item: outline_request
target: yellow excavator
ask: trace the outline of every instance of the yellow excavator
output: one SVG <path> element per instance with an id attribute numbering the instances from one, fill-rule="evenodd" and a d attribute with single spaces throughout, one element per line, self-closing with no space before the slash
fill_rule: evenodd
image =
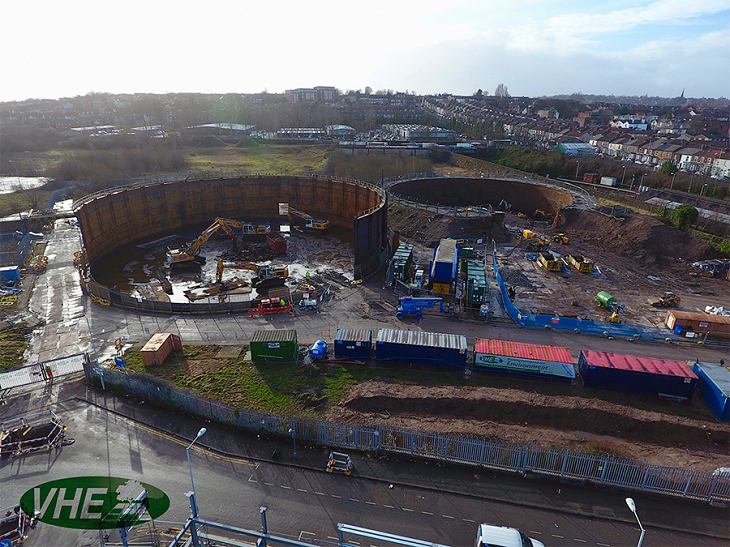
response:
<path id="1" fill-rule="evenodd" d="M 284 279 L 289 276 L 288 266 L 279 264 L 263 265 L 257 265 L 249 262 L 233 261 L 227 261 L 219 260 L 217 264 L 216 280 L 219 284 L 222 280 L 222 276 L 224 269 L 235 269 L 252 271 L 256 273 L 256 277 L 260 280 L 276 277 Z"/>
<path id="2" fill-rule="evenodd" d="M 322 231 L 329 229 L 329 221 L 327 220 L 315 219 L 305 212 L 289 207 L 288 210 L 288 219 L 297 218 L 304 221 L 304 228 Z"/>
<path id="3" fill-rule="evenodd" d="M 172 249 L 168 248 L 166 255 L 167 262 L 171 267 L 183 265 L 198 264 L 203 264 L 206 258 L 198 256 L 199 251 L 202 244 L 208 241 L 219 229 L 223 229 L 228 235 L 235 239 L 234 229 L 241 229 L 244 223 L 237 221 L 220 218 L 216 218 L 212 225 L 202 232 L 198 238 L 185 248 Z"/>

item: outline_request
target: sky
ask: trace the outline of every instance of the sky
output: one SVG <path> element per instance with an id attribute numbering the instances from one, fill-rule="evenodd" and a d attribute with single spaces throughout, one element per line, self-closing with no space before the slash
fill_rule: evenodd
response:
<path id="1" fill-rule="evenodd" d="M 342 90 L 387 89 L 428 94 L 445 92 L 467 96 L 480 89 L 491 94 L 502 82 L 513 96 L 542 96 L 577 93 L 677 97 L 684 88 L 686 97 L 730 97 L 730 0 L 372 0 L 353 2 L 338 0 L 209 0 L 202 2 L 155 0 L 0 1 L 0 16 L 3 44 L 0 50 L 0 101 L 70 97 L 94 92 L 127 93 L 201 92 L 206 93 L 279 93 L 299 87 L 332 86 Z"/>

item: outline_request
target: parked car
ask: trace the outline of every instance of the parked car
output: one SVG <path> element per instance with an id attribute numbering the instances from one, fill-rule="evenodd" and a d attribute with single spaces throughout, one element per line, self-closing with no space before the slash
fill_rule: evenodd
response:
<path id="1" fill-rule="evenodd" d="M 502 526 L 495 526 L 482 523 L 479 527 L 476 540 L 475 547 L 545 547 L 543 543 L 535 539 L 530 538 L 518 530 L 513 528 Z"/>

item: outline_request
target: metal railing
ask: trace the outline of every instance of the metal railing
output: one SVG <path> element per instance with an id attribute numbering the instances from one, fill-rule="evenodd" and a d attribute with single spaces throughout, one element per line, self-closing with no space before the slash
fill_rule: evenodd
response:
<path id="1" fill-rule="evenodd" d="M 534 474 L 566 479 L 578 480 L 595 484 L 707 502 L 730 502 L 730 474 L 718 472 L 710 473 L 687 468 L 681 469 L 638 463 L 604 454 L 585 454 L 562 449 L 508 443 L 475 436 L 410 431 L 386 426 L 369 427 L 284 417 L 223 405 L 140 375 L 130 375 L 112 370 L 101 370 L 105 383 L 128 391 L 157 404 L 174 408 L 250 431 L 263 432 L 288 437 L 295 430 L 297 439 L 318 444 L 366 451 L 381 452 L 481 467 L 523 474 Z M 89 381 L 97 381 L 99 370 L 86 366 L 86 376 Z"/>

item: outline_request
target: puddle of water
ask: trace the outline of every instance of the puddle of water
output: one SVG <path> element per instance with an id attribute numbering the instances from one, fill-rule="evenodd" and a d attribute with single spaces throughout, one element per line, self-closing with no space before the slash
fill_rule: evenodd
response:
<path id="1" fill-rule="evenodd" d="M 40 187 L 46 184 L 51 179 L 44 177 L 0 177 L 0 194 L 7 194 L 22 190 L 27 190 Z"/>
<path id="2" fill-rule="evenodd" d="M 165 240 L 161 243 L 145 248 L 138 248 L 138 244 L 152 243 L 161 236 L 152 237 L 149 241 L 137 241 L 121 247 L 94 265 L 93 274 L 95 279 L 115 291 L 135 297 L 153 298 L 150 282 L 161 270 L 172 284 L 173 294 L 168 296 L 171 302 L 190 302 L 183 292 L 215 282 L 218 259 L 232 260 L 233 248 L 229 238 L 220 239 L 212 238 L 201 246 L 199 254 L 207 260 L 199 269 L 171 269 L 165 263 L 167 247 L 175 248 L 193 240 L 201 233 L 194 229 L 177 231 L 184 236 L 172 241 Z M 351 233 L 333 229 L 324 234 L 300 231 L 296 228 L 280 230 L 287 240 L 287 253 L 275 257 L 271 260 L 250 260 L 257 265 L 284 264 L 289 266 L 288 285 L 292 286 L 305 279 L 307 274 L 324 273 L 328 271 L 339 273 L 352 281 L 353 275 L 354 250 Z M 247 270 L 225 269 L 223 273 L 223 281 L 239 278 L 250 282 L 256 273 Z M 251 294 L 226 294 L 226 301 L 246 301 L 257 296 L 255 289 Z M 246 243 L 266 243 L 263 236 L 238 236 L 239 247 Z M 210 301 L 219 302 L 219 295 L 209 297 Z M 208 298 L 195 301 L 207 302 Z"/>

